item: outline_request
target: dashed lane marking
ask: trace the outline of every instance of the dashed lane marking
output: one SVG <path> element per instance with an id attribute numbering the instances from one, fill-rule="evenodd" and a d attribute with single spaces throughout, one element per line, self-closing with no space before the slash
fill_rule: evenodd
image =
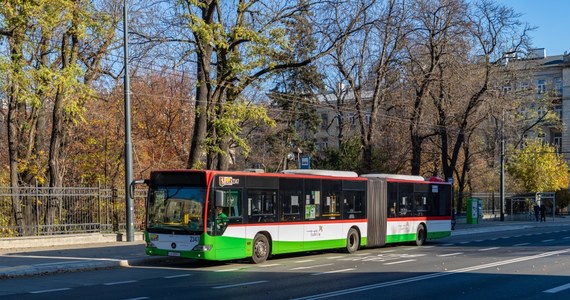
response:
<path id="1" fill-rule="evenodd" d="M 261 280 L 263 281 L 259 281 L 247 282 L 242 283 L 227 285 L 211 287 L 214 289 L 221 289 L 237 287 L 252 285 L 264 283 L 268 282 L 269 281 Z"/>
<path id="2" fill-rule="evenodd" d="M 45 290 L 33 291 L 29 292 L 32 294 L 36 294 L 47 293 L 63 291 L 69 290 L 72 288 L 58 288 L 56 289 L 51 289 Z"/>
<path id="3" fill-rule="evenodd" d="M 542 291 L 545 293 L 555 293 L 568 289 L 570 289 L 570 283 L 567 284 L 553 288 L 552 288 L 548 290 Z"/>

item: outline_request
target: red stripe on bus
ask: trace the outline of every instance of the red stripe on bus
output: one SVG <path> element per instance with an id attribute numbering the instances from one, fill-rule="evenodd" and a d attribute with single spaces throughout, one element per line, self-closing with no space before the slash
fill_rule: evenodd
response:
<path id="1" fill-rule="evenodd" d="M 321 224 L 325 224 L 356 223 L 362 223 L 367 222 L 367 219 L 349 219 L 347 220 L 326 220 L 304 221 L 295 221 L 283 222 L 251 223 L 243 224 L 237 223 L 227 225 L 230 226 L 259 226 L 274 225 L 272 226 L 278 225 L 282 226 L 283 225 L 308 225 Z"/>
<path id="2" fill-rule="evenodd" d="M 428 217 L 408 217 L 392 218 L 388 218 L 387 220 L 388 222 L 393 221 L 391 222 L 404 221 L 444 221 L 451 220 L 451 216 L 432 216 Z"/>

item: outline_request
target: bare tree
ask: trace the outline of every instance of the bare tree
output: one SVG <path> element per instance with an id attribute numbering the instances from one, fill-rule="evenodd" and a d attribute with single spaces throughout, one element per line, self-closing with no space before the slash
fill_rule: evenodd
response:
<path id="1" fill-rule="evenodd" d="M 388 96 L 394 89 L 398 82 L 398 59 L 405 41 L 408 28 L 405 21 L 408 16 L 405 1 L 391 0 L 386 2 L 380 1 L 370 1 L 369 8 L 361 17 L 361 30 L 341 45 L 331 54 L 335 67 L 342 76 L 344 82 L 348 84 L 350 100 L 354 103 L 354 109 L 359 128 L 359 137 L 363 152 L 363 171 L 368 172 L 373 169 L 373 144 L 377 140 L 379 117 L 385 114 L 382 110 Z M 338 17 L 343 18 L 343 14 Z"/>

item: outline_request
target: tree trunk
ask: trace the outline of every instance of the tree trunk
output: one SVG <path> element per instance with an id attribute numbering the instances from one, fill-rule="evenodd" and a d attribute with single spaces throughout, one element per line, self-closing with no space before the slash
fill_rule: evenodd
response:
<path id="1" fill-rule="evenodd" d="M 18 169 L 20 132 L 19 127 L 19 123 L 21 119 L 20 90 L 19 79 L 23 66 L 22 49 L 22 40 L 23 36 L 18 32 L 14 32 L 13 35 L 8 38 L 8 42 L 10 46 L 10 51 L 12 66 L 12 78 L 9 91 L 8 99 L 9 99 L 7 116 L 8 128 L 8 144 L 10 172 L 10 181 L 12 189 L 12 211 L 14 218 L 15 224 L 18 229 L 19 235 L 23 235 L 23 218 L 21 200 L 19 194 L 19 174 Z"/>
<path id="2" fill-rule="evenodd" d="M 415 133 L 413 129 L 411 131 L 412 152 L 411 171 L 411 175 L 420 175 L 421 168 L 421 164 L 422 146 L 423 140 Z"/>

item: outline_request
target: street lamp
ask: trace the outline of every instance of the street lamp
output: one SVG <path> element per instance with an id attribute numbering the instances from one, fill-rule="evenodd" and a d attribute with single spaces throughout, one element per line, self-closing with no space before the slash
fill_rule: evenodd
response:
<path id="1" fill-rule="evenodd" d="M 131 121 L 130 117 L 131 113 L 130 106 L 130 87 L 128 63 L 128 24 L 126 0 L 123 0 L 124 36 L 124 96 L 125 144 L 124 150 L 125 160 L 125 189 L 126 211 L 126 226 L 127 242 L 134 242 L 134 221 L 133 223 L 134 215 L 133 199 L 130 191 L 130 186 L 132 179 L 132 154 L 131 131 Z"/>

